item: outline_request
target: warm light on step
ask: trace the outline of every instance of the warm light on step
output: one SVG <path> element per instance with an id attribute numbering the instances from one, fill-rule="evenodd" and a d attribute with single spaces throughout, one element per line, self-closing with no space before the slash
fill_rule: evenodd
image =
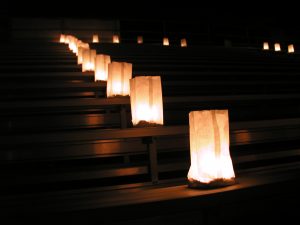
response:
<path id="1" fill-rule="evenodd" d="M 113 43 L 120 43 L 120 40 L 118 35 L 113 35 Z"/>
<path id="2" fill-rule="evenodd" d="M 108 73 L 108 65 L 111 61 L 111 59 L 109 55 L 99 54 L 100 55 L 96 55 L 95 64 L 95 81 L 101 80 L 102 81 L 107 81 Z"/>
<path id="3" fill-rule="evenodd" d="M 169 46 L 169 39 L 166 37 L 164 37 L 163 40 L 163 45 L 165 46 Z"/>
<path id="4" fill-rule="evenodd" d="M 130 97 L 132 117 L 132 122 L 134 126 L 148 126 L 163 125 L 163 112 L 162 93 L 161 80 L 160 76 L 138 76 L 130 80 Z"/>
<path id="5" fill-rule="evenodd" d="M 274 46 L 275 51 L 281 51 L 281 47 L 279 43 L 275 43 Z"/>
<path id="6" fill-rule="evenodd" d="M 269 43 L 268 42 L 264 42 L 263 45 L 263 50 L 269 50 Z"/>
<path id="7" fill-rule="evenodd" d="M 294 46 L 295 45 L 292 44 L 288 45 L 288 53 L 294 53 Z"/>
<path id="8" fill-rule="evenodd" d="M 95 43 L 99 43 L 99 36 L 96 34 L 95 33 L 92 37 L 92 42 Z"/>
<path id="9" fill-rule="evenodd" d="M 190 149 L 191 165 L 188 174 L 188 179 L 190 187 L 199 187 L 208 185 L 217 186 L 225 186 L 233 183 L 235 175 L 229 150 L 229 131 L 228 110 L 204 110 L 202 111 L 193 111 L 189 113 L 190 144 Z"/>
<path id="10" fill-rule="evenodd" d="M 121 62 L 112 62 L 108 64 L 108 69 L 107 90 L 107 97 L 125 96 L 129 96 L 130 92 L 129 81 L 132 77 L 132 65 L 131 63 Z"/>
<path id="11" fill-rule="evenodd" d="M 187 40 L 184 38 L 182 38 L 181 41 L 181 47 L 187 47 Z"/>
<path id="12" fill-rule="evenodd" d="M 96 54 L 96 50 L 88 49 L 84 49 L 82 55 L 82 72 L 89 71 L 94 71 L 95 67 L 95 60 Z"/>

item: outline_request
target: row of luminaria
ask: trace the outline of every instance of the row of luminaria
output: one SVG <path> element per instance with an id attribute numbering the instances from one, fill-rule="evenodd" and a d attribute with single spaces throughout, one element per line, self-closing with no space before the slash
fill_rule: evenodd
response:
<path id="1" fill-rule="evenodd" d="M 101 54 L 97 55 L 95 50 L 89 49 L 89 44 L 85 43 L 70 35 L 64 37 L 64 43 L 68 44 L 70 49 L 78 55 L 78 64 L 82 64 L 82 71 L 91 71 L 95 70 L 95 80 L 107 80 L 107 97 L 124 96 L 130 96 L 132 120 L 133 125 L 141 127 L 163 125 L 163 109 L 161 76 L 137 76 L 132 79 L 132 64 L 124 62 L 111 62 L 110 56 Z M 229 149 L 229 127 L 228 110 L 204 110 L 200 111 L 193 111 L 189 113 L 190 135 L 190 147 L 191 165 L 188 174 L 188 178 L 189 186 L 193 188 L 226 186 L 234 183 L 235 175 Z"/>
<path id="2" fill-rule="evenodd" d="M 279 52 L 281 51 L 281 47 L 280 43 L 275 43 L 274 46 L 274 51 Z M 295 51 L 294 46 L 293 44 L 289 44 L 288 47 L 288 53 L 294 53 Z M 263 50 L 270 50 L 270 47 L 268 42 L 264 42 L 263 45 Z"/>
<path id="3" fill-rule="evenodd" d="M 100 40 L 99 35 L 95 34 L 92 37 L 92 43 L 100 43 Z M 120 40 L 119 35 L 113 35 L 112 38 L 112 43 L 120 43 Z M 170 44 L 169 38 L 167 37 L 163 37 L 162 44 L 165 46 L 169 46 Z M 187 47 L 187 40 L 186 38 L 182 38 L 181 40 L 180 38 L 180 46 L 183 47 Z M 67 35 L 61 34 L 60 38 L 60 42 L 63 43 L 65 43 L 65 40 L 69 38 L 67 37 L 71 35 Z M 137 36 L 137 44 L 143 44 L 144 41 L 143 36 Z"/>
<path id="4" fill-rule="evenodd" d="M 111 61 L 111 57 L 109 55 L 97 54 L 95 49 L 89 49 L 89 44 L 85 43 L 73 36 L 69 35 L 64 37 L 64 43 L 68 44 L 71 51 L 77 55 L 77 63 L 82 65 L 82 72 L 90 71 L 94 71 L 95 81 L 107 81 L 106 90 L 107 98 L 115 97 L 130 96 L 132 110 L 133 125 L 138 126 L 163 125 L 163 114 L 162 93 L 161 80 L 160 76 L 137 76 L 132 79 L 132 64 L 125 62 L 117 62 Z"/>

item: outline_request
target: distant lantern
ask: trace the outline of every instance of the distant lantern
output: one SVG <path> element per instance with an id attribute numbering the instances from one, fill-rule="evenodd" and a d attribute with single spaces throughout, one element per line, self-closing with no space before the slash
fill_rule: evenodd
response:
<path id="1" fill-rule="evenodd" d="M 99 36 L 96 34 L 94 34 L 92 38 L 92 42 L 95 43 L 99 43 Z"/>
<path id="2" fill-rule="evenodd" d="M 82 72 L 89 71 L 94 71 L 95 67 L 95 60 L 96 54 L 96 50 L 89 49 L 85 49 L 83 50 L 82 59 Z"/>
<path id="3" fill-rule="evenodd" d="M 293 44 L 289 44 L 291 45 L 288 45 L 288 53 L 294 53 L 294 48 Z"/>
<path id="4" fill-rule="evenodd" d="M 165 46 L 169 46 L 169 39 L 166 37 L 164 37 L 163 40 L 163 45 Z"/>
<path id="5" fill-rule="evenodd" d="M 70 42 L 74 40 L 75 39 L 76 39 L 74 36 L 70 35 L 66 35 L 65 38 L 65 42 L 66 44 L 70 44 Z"/>
<path id="6" fill-rule="evenodd" d="M 77 46 L 77 42 L 80 41 L 78 39 L 72 36 L 70 37 L 69 38 L 69 49 L 74 53 L 76 53 Z"/>
<path id="7" fill-rule="evenodd" d="M 189 187 L 196 188 L 207 188 L 231 185 L 234 181 L 235 175 L 229 150 L 229 131 L 228 110 L 204 110 L 202 111 L 193 111 L 189 113 L 190 144 L 190 151 L 191 165 L 188 174 L 188 181 Z"/>
<path id="8" fill-rule="evenodd" d="M 181 41 L 181 47 L 187 47 L 187 40 L 184 38 L 182 38 Z"/>
<path id="9" fill-rule="evenodd" d="M 83 58 L 83 51 L 86 49 L 82 47 L 79 47 L 78 50 L 77 59 L 77 63 L 78 65 L 82 64 Z"/>
<path id="10" fill-rule="evenodd" d="M 128 96 L 130 95 L 130 92 L 129 81 L 132 77 L 132 65 L 131 63 L 119 62 L 113 62 L 108 64 L 108 68 L 107 89 L 107 97 Z"/>
<path id="11" fill-rule="evenodd" d="M 65 39 L 64 42 L 65 44 L 69 44 L 69 41 L 70 35 L 65 35 Z"/>
<path id="12" fill-rule="evenodd" d="M 137 39 L 137 43 L 139 44 L 143 44 L 143 36 L 138 36 Z"/>
<path id="13" fill-rule="evenodd" d="M 60 43 L 65 43 L 66 39 L 66 35 L 62 34 L 60 36 Z"/>
<path id="14" fill-rule="evenodd" d="M 88 47 L 88 44 L 85 43 L 80 40 L 77 40 L 76 39 L 75 44 L 72 50 L 74 54 L 75 53 L 77 57 L 78 55 L 78 51 L 79 47 L 85 47 L 86 49 L 86 44 Z"/>
<path id="15" fill-rule="evenodd" d="M 161 80 L 160 76 L 138 76 L 130 80 L 130 97 L 132 117 L 132 122 L 134 126 L 150 126 L 163 125 L 163 112 L 162 91 Z"/>
<path id="16" fill-rule="evenodd" d="M 70 35 L 65 35 L 65 42 L 63 43 L 68 44 L 69 44 L 70 40 L 72 36 Z"/>
<path id="17" fill-rule="evenodd" d="M 103 81 L 107 81 L 108 71 L 108 65 L 111 61 L 111 59 L 109 55 L 98 54 L 100 55 L 96 55 L 95 64 L 95 81 L 99 80 Z"/>
<path id="18" fill-rule="evenodd" d="M 119 43 L 120 42 L 119 37 L 118 35 L 113 35 L 113 43 Z"/>
<path id="19" fill-rule="evenodd" d="M 281 51 L 281 48 L 279 43 L 275 43 L 274 47 L 275 51 Z"/>
<path id="20" fill-rule="evenodd" d="M 82 64 L 83 58 L 83 51 L 87 49 L 89 49 L 89 44 L 85 43 L 83 43 L 78 47 L 77 58 L 77 62 L 78 64 Z"/>
<path id="21" fill-rule="evenodd" d="M 269 50 L 269 43 L 268 42 L 264 42 L 263 45 L 263 50 Z"/>

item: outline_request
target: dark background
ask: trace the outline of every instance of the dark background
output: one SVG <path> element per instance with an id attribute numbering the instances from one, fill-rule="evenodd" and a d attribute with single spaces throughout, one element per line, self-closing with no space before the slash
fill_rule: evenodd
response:
<path id="1" fill-rule="evenodd" d="M 185 36 L 189 39 L 189 43 L 201 44 L 202 43 L 223 43 L 227 38 L 238 45 L 261 45 L 262 41 L 266 40 L 282 42 L 286 44 L 291 43 L 297 44 L 300 33 L 299 18 L 296 5 L 284 3 L 279 4 L 275 3 L 262 5 L 264 4 L 247 1 L 244 1 L 238 4 L 234 3 L 221 4 L 217 1 L 215 5 L 199 7 L 182 0 L 182 7 L 173 1 L 169 2 L 136 2 L 130 3 L 117 1 L 106 3 L 105 1 L 91 2 L 87 1 L 74 3 L 62 1 L 40 2 L 30 2 L 27 1 L 22 3 L 10 2 L 3 4 L 0 10 L 1 18 L 1 26 L 2 30 L 9 29 L 11 18 L 61 18 L 92 19 L 111 19 L 120 21 L 120 31 L 124 40 L 130 42 L 135 40 L 136 35 L 148 35 L 150 40 L 157 41 L 163 35 L 172 36 L 175 40 Z M 198 5 L 203 3 L 199 1 Z"/>

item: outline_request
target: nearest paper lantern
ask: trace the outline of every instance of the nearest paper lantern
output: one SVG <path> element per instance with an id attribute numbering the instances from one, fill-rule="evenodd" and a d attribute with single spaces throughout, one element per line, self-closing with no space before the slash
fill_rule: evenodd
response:
<path id="1" fill-rule="evenodd" d="M 275 43 L 274 47 L 275 51 L 281 51 L 281 48 L 279 43 Z"/>
<path id="2" fill-rule="evenodd" d="M 181 38 L 181 47 L 187 47 L 187 41 L 184 37 L 182 40 Z"/>
<path id="3" fill-rule="evenodd" d="M 99 43 L 99 36 L 96 34 L 94 34 L 92 38 L 92 42 L 95 43 Z"/>
<path id="4" fill-rule="evenodd" d="M 139 44 L 143 44 L 143 36 L 138 36 L 137 39 L 137 43 Z"/>
<path id="5" fill-rule="evenodd" d="M 166 37 L 164 37 L 163 40 L 163 45 L 165 46 L 169 46 L 169 39 Z"/>
<path id="6" fill-rule="evenodd" d="M 119 43 L 120 42 L 119 37 L 118 35 L 113 35 L 113 43 Z"/>
<path id="7" fill-rule="evenodd" d="M 111 59 L 109 55 L 99 54 L 100 55 L 96 55 L 95 64 L 95 81 L 99 80 L 103 81 L 107 81 L 108 71 L 108 65 L 111 61 Z"/>
<path id="8" fill-rule="evenodd" d="M 188 182 L 190 187 L 195 188 L 206 188 L 224 186 L 230 185 L 234 183 L 235 174 L 234 172 L 229 150 L 229 131 L 228 110 L 203 110 L 201 111 L 193 111 L 189 113 L 190 144 L 190 149 L 191 165 L 188 174 Z"/>
<path id="9" fill-rule="evenodd" d="M 163 125 L 163 114 L 162 91 L 161 80 L 160 76 L 138 76 L 130 80 L 130 97 L 132 118 L 132 122 L 134 126 L 150 126 Z"/>
<path id="10" fill-rule="evenodd" d="M 129 81 L 132 77 L 132 65 L 131 63 L 121 62 L 113 62 L 108 64 L 108 68 L 107 89 L 107 97 L 130 96 L 130 93 Z"/>
<path id="11" fill-rule="evenodd" d="M 288 53 L 294 53 L 294 48 L 293 44 L 289 44 L 291 45 L 288 45 Z"/>
<path id="12" fill-rule="evenodd" d="M 84 49 L 82 55 L 82 72 L 89 71 L 94 71 L 95 67 L 95 60 L 96 54 L 96 50 L 88 49 Z"/>
<path id="13" fill-rule="evenodd" d="M 269 43 L 268 42 L 264 42 L 263 45 L 263 50 L 269 50 Z"/>

